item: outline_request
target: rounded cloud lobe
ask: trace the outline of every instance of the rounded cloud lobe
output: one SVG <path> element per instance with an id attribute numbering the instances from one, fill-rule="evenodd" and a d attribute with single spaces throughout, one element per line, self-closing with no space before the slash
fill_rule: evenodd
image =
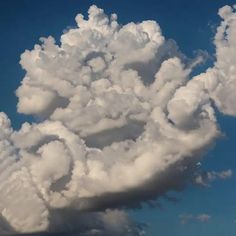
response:
<path id="1" fill-rule="evenodd" d="M 203 73 L 190 79 L 194 64 L 200 62 L 199 57 L 189 65 L 173 41 L 165 39 L 158 24 L 154 21 L 146 21 L 137 24 L 132 23 L 122 26 L 117 23 L 117 16 L 113 13 L 109 19 L 100 8 L 92 5 L 88 12 L 88 21 L 80 14 L 75 17 L 78 27 L 67 31 L 61 37 L 61 45 L 57 45 L 52 37 L 41 39 L 42 43 L 30 51 L 26 51 L 22 54 L 20 63 L 26 72 L 25 76 L 16 92 L 19 99 L 17 108 L 20 113 L 29 114 L 40 117 L 41 123 L 24 123 L 19 131 L 12 130 L 10 122 L 4 113 L 0 113 L 0 193 L 0 214 L 14 232 L 51 231 L 59 227 L 81 227 L 82 222 L 86 222 L 87 214 L 94 214 L 94 222 L 102 222 L 105 226 L 104 230 L 122 235 L 139 235 L 139 230 L 118 210 L 96 213 L 87 212 L 123 206 L 134 207 L 142 201 L 153 199 L 163 195 L 170 190 L 180 190 L 188 180 L 188 176 L 192 174 L 194 167 L 220 134 L 214 112 L 215 107 L 225 114 L 236 115 L 235 99 L 236 81 L 236 38 L 234 37 L 236 29 L 236 14 L 233 8 L 226 6 L 219 10 L 219 14 L 223 19 L 215 35 L 216 59 L 214 66 Z M 61 220 L 75 215 L 75 211 L 79 215 L 84 212 L 85 216 L 77 216 L 77 222 Z M 127 222 L 118 229 L 114 221 Z M 96 230 L 90 235 L 101 235 Z"/>

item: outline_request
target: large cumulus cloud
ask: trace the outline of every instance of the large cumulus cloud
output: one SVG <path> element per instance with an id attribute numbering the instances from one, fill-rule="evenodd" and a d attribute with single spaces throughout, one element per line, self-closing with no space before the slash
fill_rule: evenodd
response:
<path id="1" fill-rule="evenodd" d="M 51 230 L 61 224 L 63 216 L 68 219 L 68 214 L 100 210 L 122 206 L 134 206 L 144 200 L 154 199 L 170 190 L 182 188 L 198 162 L 220 134 L 214 112 L 215 106 L 225 114 L 236 115 L 235 99 L 236 81 L 235 57 L 236 43 L 235 33 L 236 29 L 236 14 L 233 8 L 226 6 L 219 10 L 219 14 L 223 19 L 215 37 L 216 59 L 214 66 L 203 73 L 190 79 L 189 75 L 200 59 L 196 59 L 190 63 L 186 63 L 186 58 L 181 54 L 173 41 L 165 39 L 158 24 L 154 21 L 145 21 L 141 23 L 132 23 L 122 26 L 117 23 L 117 16 L 113 13 L 110 18 L 100 9 L 95 6 L 90 6 L 87 20 L 80 14 L 75 17 L 78 27 L 67 31 L 61 37 L 59 46 L 52 37 L 41 39 L 42 43 L 30 51 L 26 51 L 22 54 L 20 63 L 26 72 L 25 76 L 16 92 L 19 99 L 17 108 L 20 113 L 29 114 L 39 117 L 41 122 L 29 124 L 25 122 L 19 131 L 12 130 L 10 122 L 4 113 L 0 113 L 0 171 L 0 212 L 2 217 L 13 231 L 25 232 Z M 93 213 L 106 227 L 115 225 L 106 221 L 111 219 L 107 214 L 112 214 L 120 219 L 126 218 L 115 211 L 102 213 Z M 129 221 L 128 229 L 140 234 Z"/>

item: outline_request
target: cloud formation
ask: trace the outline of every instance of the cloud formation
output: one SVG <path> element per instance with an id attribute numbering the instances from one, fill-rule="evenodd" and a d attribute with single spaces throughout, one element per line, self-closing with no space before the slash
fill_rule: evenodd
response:
<path id="1" fill-rule="evenodd" d="M 165 39 L 158 24 L 154 21 L 145 21 L 136 24 L 132 23 L 122 26 L 117 23 L 117 16 L 113 13 L 110 18 L 98 7 L 90 6 L 87 20 L 80 14 L 76 15 L 77 28 L 68 30 L 61 36 L 60 45 L 56 45 L 54 37 L 42 38 L 40 45 L 36 45 L 32 51 L 27 50 L 22 54 L 20 63 L 26 74 L 16 92 L 19 100 L 17 106 L 18 112 L 33 115 L 40 118 L 41 123 L 24 123 L 19 131 L 13 130 L 6 114 L 0 113 L 0 193 L 0 212 L 2 217 L 14 231 L 23 232 L 53 230 L 58 227 L 57 220 L 69 213 L 103 210 L 123 206 L 134 207 L 142 201 L 156 198 L 171 190 L 181 190 L 192 174 L 197 163 L 220 135 L 215 113 L 215 107 L 225 114 L 236 115 L 235 99 L 236 81 L 235 55 L 236 43 L 235 33 L 236 27 L 236 14 L 233 8 L 226 6 L 218 10 L 222 20 L 215 37 L 216 59 L 214 66 L 203 73 L 190 79 L 189 75 L 201 58 L 197 58 L 190 63 L 185 64 L 186 58 L 181 54 L 173 41 Z M 114 226 L 111 216 L 119 217 L 122 213 L 112 212 L 97 213 L 105 228 Z"/>
<path id="2" fill-rule="evenodd" d="M 179 218 L 182 224 L 185 224 L 191 221 L 198 221 L 204 223 L 204 222 L 208 222 L 211 218 L 211 216 L 207 214 L 203 213 L 198 215 L 188 214 L 183 214 L 179 215 Z"/>
<path id="3" fill-rule="evenodd" d="M 214 181 L 218 179 L 228 179 L 232 177 L 233 173 L 231 169 L 227 169 L 229 170 L 218 171 L 220 172 L 214 171 L 202 171 L 199 173 L 196 172 L 196 175 L 194 177 L 194 183 L 198 185 L 205 186 L 205 187 L 209 186 L 210 182 Z"/>

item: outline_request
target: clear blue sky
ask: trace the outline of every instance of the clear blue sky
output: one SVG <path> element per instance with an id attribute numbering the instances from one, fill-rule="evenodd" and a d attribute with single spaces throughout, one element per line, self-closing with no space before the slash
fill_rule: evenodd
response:
<path id="1" fill-rule="evenodd" d="M 0 4 L 0 27 L 1 31 L 0 44 L 1 49 L 0 58 L 0 110 L 6 112 L 11 119 L 14 127 L 19 128 L 21 123 L 32 118 L 16 114 L 16 99 L 14 92 L 19 85 L 24 73 L 19 64 L 20 54 L 26 49 L 31 49 L 40 37 L 52 35 L 58 40 L 62 32 L 66 27 L 75 25 L 74 17 L 79 13 L 86 14 L 88 8 L 91 4 L 95 4 L 105 10 L 109 14 L 114 12 L 118 14 L 119 22 L 123 24 L 132 21 L 136 22 L 148 19 L 156 20 L 161 26 L 164 36 L 175 40 L 184 54 L 191 57 L 195 49 L 207 50 L 210 54 L 214 54 L 214 48 L 212 42 L 214 30 L 219 22 L 217 14 L 218 8 L 227 4 L 231 5 L 236 3 L 235 1 L 217 0 L 154 0 L 131 0 L 126 1 L 106 0 L 95 1 L 83 0 L 1 0 Z M 234 173 L 232 178 L 224 181 L 220 180 L 213 183 L 211 188 L 204 188 L 190 187 L 180 193 L 171 193 L 172 196 L 177 196 L 180 201 L 173 203 L 161 199 L 161 208 L 154 208 L 144 207 L 144 209 L 130 212 L 136 219 L 149 224 L 147 235 L 176 236 L 195 236 L 199 235 L 206 236 L 232 236 L 236 235 L 236 194 L 235 182 L 236 164 L 236 118 L 218 115 L 220 125 L 225 132 L 226 138 L 218 141 L 216 147 L 208 153 L 202 165 L 202 169 L 219 171 L 225 169 L 232 169 Z M 210 221 L 203 223 L 196 221 L 192 221 L 186 224 L 181 224 L 178 215 L 187 213 L 195 215 L 207 212 L 212 217 Z"/>

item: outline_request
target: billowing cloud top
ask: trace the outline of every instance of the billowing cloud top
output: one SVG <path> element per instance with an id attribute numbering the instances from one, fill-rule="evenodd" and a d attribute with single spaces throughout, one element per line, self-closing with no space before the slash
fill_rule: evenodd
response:
<path id="1" fill-rule="evenodd" d="M 52 37 L 41 39 L 42 45 L 35 45 L 34 50 L 23 52 L 20 63 L 27 73 L 16 93 L 19 99 L 17 107 L 20 113 L 31 114 L 40 117 L 41 123 L 25 123 L 19 131 L 13 131 L 6 114 L 0 113 L 0 213 L 13 230 L 23 232 L 46 230 L 55 224 L 53 212 L 63 209 L 71 209 L 79 211 L 103 209 L 114 206 L 125 205 L 157 197 L 171 189 L 178 189 L 184 182 L 191 169 L 220 134 L 214 112 L 214 106 L 225 114 L 236 115 L 236 66 L 236 14 L 233 8 L 226 6 L 218 11 L 223 20 L 217 31 L 215 38 L 216 52 L 216 61 L 213 67 L 201 74 L 190 79 L 189 75 L 199 59 L 185 65 L 184 58 L 173 41 L 164 39 L 158 24 L 154 21 L 146 21 L 137 24 L 132 23 L 122 26 L 117 23 L 117 16 L 113 13 L 109 19 L 100 8 L 92 5 L 88 12 L 88 21 L 80 14 L 75 17 L 78 27 L 65 32 L 61 37 L 61 45 L 56 45 Z"/>

